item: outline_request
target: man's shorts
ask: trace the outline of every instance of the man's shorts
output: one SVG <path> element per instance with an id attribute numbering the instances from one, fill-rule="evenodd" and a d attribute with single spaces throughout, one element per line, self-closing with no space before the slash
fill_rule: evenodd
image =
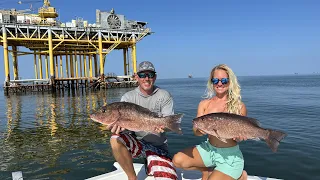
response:
<path id="1" fill-rule="evenodd" d="M 218 148 L 210 144 L 209 140 L 206 141 L 196 146 L 197 149 L 206 167 L 215 167 L 215 170 L 217 170 L 232 177 L 232 178 L 237 179 L 241 176 L 244 166 L 244 161 L 242 153 L 238 145 L 234 146 L 235 147 L 223 148 Z"/>
<path id="2" fill-rule="evenodd" d="M 135 135 L 127 133 L 122 133 L 124 134 L 116 135 L 112 135 L 111 138 L 115 138 L 124 144 L 127 148 L 131 154 L 132 158 L 138 159 L 139 158 L 146 158 L 147 162 L 147 174 L 149 175 L 153 175 L 155 179 L 171 179 L 175 180 L 177 179 L 177 175 L 171 159 L 167 151 L 156 147 L 150 144 L 149 144 L 142 140 L 138 140 L 135 136 Z"/>

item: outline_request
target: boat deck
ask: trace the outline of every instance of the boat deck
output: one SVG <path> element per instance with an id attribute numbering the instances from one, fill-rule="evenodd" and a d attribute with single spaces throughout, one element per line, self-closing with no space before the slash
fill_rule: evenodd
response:
<path id="1" fill-rule="evenodd" d="M 117 170 L 104 174 L 87 179 L 85 180 L 126 180 L 127 178 L 126 174 L 124 172 L 120 166 L 116 161 L 114 165 L 117 169 Z M 177 168 L 178 179 L 181 180 L 201 180 L 201 173 L 198 171 L 185 171 L 181 169 Z M 134 167 L 135 171 L 138 176 L 138 180 L 154 180 L 154 176 L 147 176 L 145 172 L 144 164 L 134 163 Z M 280 180 L 278 179 L 266 177 L 253 176 L 251 176 L 248 176 L 248 180 Z"/>

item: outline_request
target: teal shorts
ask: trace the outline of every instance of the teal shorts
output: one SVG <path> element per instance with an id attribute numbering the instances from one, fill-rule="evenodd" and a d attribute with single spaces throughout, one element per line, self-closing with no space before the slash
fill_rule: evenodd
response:
<path id="1" fill-rule="evenodd" d="M 208 140 L 196 146 L 197 149 L 206 167 L 215 167 L 215 170 L 217 170 L 225 174 L 230 176 L 235 179 L 238 179 L 241 175 L 244 168 L 244 162 L 243 155 L 238 145 L 234 146 L 235 147 L 223 148 L 218 148 L 214 146 L 212 146 Z"/>

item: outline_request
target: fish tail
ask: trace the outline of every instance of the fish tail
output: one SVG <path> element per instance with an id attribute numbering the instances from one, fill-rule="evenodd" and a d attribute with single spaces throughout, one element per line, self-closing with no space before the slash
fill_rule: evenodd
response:
<path id="1" fill-rule="evenodd" d="M 184 114 L 174 114 L 176 115 L 171 115 L 166 117 L 166 118 L 168 121 L 168 126 L 167 128 L 176 133 L 181 134 L 182 134 L 181 125 L 180 127 L 181 121 L 181 120 Z"/>
<path id="2" fill-rule="evenodd" d="M 287 136 L 287 134 L 283 132 L 276 130 L 268 130 L 269 134 L 266 140 L 267 145 L 270 147 L 273 152 L 276 152 L 278 147 L 281 140 Z"/>

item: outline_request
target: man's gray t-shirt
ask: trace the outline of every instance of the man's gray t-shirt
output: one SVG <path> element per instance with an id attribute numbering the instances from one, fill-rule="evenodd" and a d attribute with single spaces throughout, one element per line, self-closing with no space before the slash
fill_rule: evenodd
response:
<path id="1" fill-rule="evenodd" d="M 133 90 L 126 93 L 122 96 L 121 101 L 130 102 L 137 104 L 150 110 L 150 111 L 158 113 L 161 116 L 165 116 L 172 115 L 174 114 L 173 105 L 173 100 L 171 94 L 165 90 L 159 88 L 159 87 L 155 86 L 153 93 L 150 95 L 145 95 L 140 91 L 139 87 L 138 87 Z M 166 145 L 167 139 L 165 133 L 162 133 L 157 135 L 149 133 L 142 131 L 138 131 L 140 132 L 135 132 L 137 139 L 141 139 L 155 146 L 158 146 L 166 149 Z"/>

